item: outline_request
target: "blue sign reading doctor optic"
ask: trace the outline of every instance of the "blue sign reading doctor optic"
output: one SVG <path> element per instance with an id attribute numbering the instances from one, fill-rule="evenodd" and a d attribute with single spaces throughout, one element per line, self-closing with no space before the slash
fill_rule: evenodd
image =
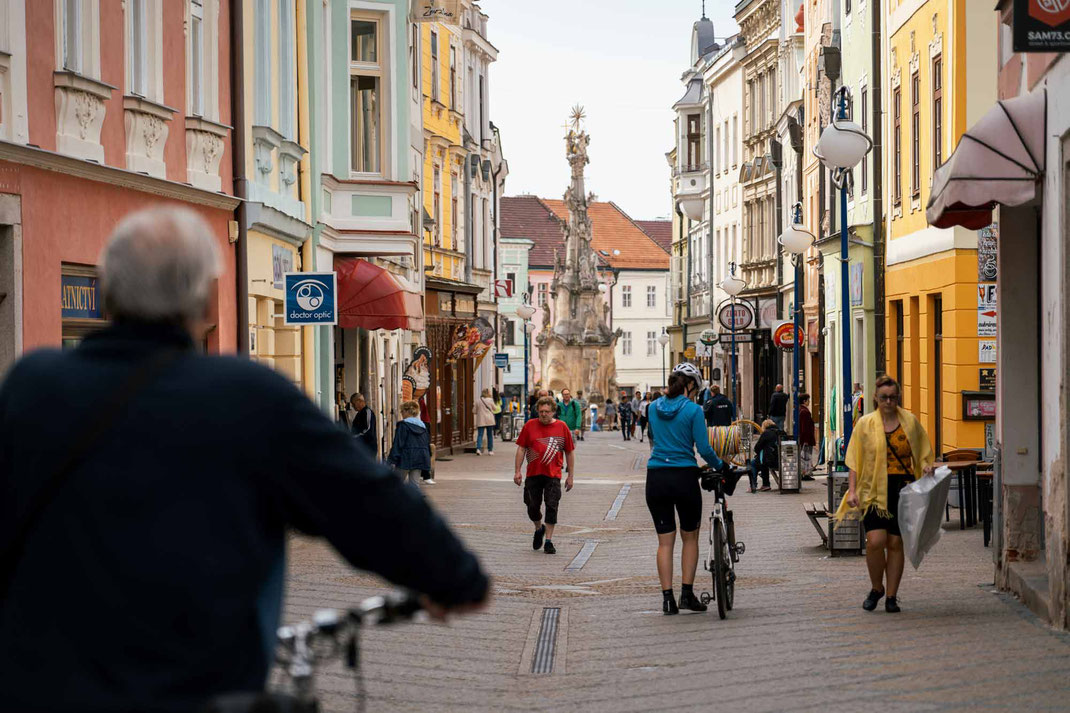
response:
<path id="1" fill-rule="evenodd" d="M 324 273 L 288 272 L 285 275 L 285 325 L 337 325 L 337 276 L 335 272 Z"/>

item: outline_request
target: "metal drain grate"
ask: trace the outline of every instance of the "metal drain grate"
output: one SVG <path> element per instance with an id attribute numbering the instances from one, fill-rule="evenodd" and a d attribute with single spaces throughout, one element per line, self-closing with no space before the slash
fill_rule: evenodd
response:
<path id="1" fill-rule="evenodd" d="M 631 488 L 631 484 L 624 484 L 621 488 L 612 506 L 604 518 L 607 521 L 615 520 Z"/>
<path id="2" fill-rule="evenodd" d="M 560 607 L 545 607 L 533 657 L 531 673 L 536 674 L 549 674 L 553 672 Z"/>
<path id="3" fill-rule="evenodd" d="M 565 569 L 567 571 L 578 571 L 585 565 L 593 553 L 597 545 L 597 541 L 593 540 L 586 540 L 580 551 Z"/>

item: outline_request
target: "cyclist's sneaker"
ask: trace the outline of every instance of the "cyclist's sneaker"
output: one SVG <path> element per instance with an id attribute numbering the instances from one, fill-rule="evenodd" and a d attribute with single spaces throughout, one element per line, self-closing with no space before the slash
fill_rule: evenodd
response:
<path id="1" fill-rule="evenodd" d="M 670 589 L 666 592 L 663 592 L 663 613 L 667 615 L 674 615 L 679 613 L 679 609 L 674 595 Z"/>
<path id="2" fill-rule="evenodd" d="M 543 542 L 546 530 L 545 525 L 542 525 L 535 531 L 532 542 L 533 550 L 539 550 L 543 546 Z"/>
<path id="3" fill-rule="evenodd" d="M 426 485 L 435 485 L 436 483 L 435 478 L 431 478 L 424 481 Z"/>
<path id="4" fill-rule="evenodd" d="M 876 608 L 879 601 L 884 595 L 883 591 L 872 590 L 867 596 L 863 603 L 863 609 L 867 611 L 874 611 Z"/>
<path id="5" fill-rule="evenodd" d="M 695 612 L 705 612 L 708 608 L 706 604 L 704 604 L 696 597 L 694 593 L 685 591 L 681 593 L 679 601 L 679 608 Z"/>
<path id="6" fill-rule="evenodd" d="M 891 613 L 898 613 L 902 611 L 897 601 L 897 597 L 889 596 L 885 601 L 885 606 L 886 612 Z"/>
<path id="7" fill-rule="evenodd" d="M 552 542 L 548 538 L 544 544 L 543 549 L 546 554 L 556 554 L 556 549 Z"/>

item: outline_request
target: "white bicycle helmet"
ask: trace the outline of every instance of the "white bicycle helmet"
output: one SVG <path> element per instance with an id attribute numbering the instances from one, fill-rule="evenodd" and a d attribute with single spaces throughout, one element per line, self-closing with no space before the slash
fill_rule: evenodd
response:
<path id="1" fill-rule="evenodd" d="M 699 369 L 691 363 L 687 362 L 683 362 L 674 367 L 671 374 L 681 374 L 693 380 L 699 393 L 705 388 L 705 382 Z"/>

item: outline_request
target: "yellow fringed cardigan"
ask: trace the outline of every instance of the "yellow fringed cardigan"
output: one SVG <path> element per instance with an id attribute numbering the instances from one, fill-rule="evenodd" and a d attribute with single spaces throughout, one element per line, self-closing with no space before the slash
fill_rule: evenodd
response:
<path id="1" fill-rule="evenodd" d="M 846 455 L 846 466 L 857 473 L 856 490 L 860 505 L 857 509 L 847 505 L 847 494 L 845 494 L 834 516 L 837 525 L 845 519 L 859 519 L 872 510 L 883 516 L 888 517 L 887 468 L 887 446 L 882 418 L 879 411 L 873 411 L 860 418 L 855 425 Z M 933 463 L 934 456 L 928 436 L 918 421 L 910 412 L 899 407 L 898 412 L 900 424 L 911 446 L 914 480 L 920 478 L 926 467 Z"/>

